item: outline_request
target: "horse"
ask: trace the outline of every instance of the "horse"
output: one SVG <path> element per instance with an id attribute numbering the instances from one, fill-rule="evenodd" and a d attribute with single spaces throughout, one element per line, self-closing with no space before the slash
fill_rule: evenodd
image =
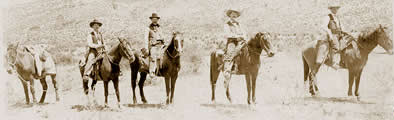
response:
<path id="1" fill-rule="evenodd" d="M 159 67 L 158 74 L 159 77 L 164 77 L 165 79 L 166 93 L 166 104 L 172 104 L 173 102 L 175 88 L 175 84 L 178 77 L 178 71 L 179 73 L 181 67 L 180 60 L 181 55 L 183 46 L 183 39 L 180 32 L 174 32 L 171 40 L 169 44 L 169 45 L 164 48 L 164 55 L 162 60 L 161 67 Z M 141 100 L 143 103 L 147 103 L 147 101 L 144 95 L 143 89 L 145 80 L 147 75 L 149 71 L 148 69 L 142 69 L 143 65 L 144 65 L 141 60 L 144 58 L 142 58 L 136 57 L 136 60 L 130 64 L 131 72 L 131 81 L 132 85 L 133 101 L 135 105 L 137 102 L 135 92 L 137 78 L 137 74 L 140 73 L 140 79 L 138 85 L 139 85 Z M 139 54 L 135 52 L 135 56 L 139 56 Z"/>
<path id="2" fill-rule="evenodd" d="M 380 27 L 367 28 L 359 35 L 357 39 L 348 34 L 344 33 L 343 40 L 347 40 L 349 41 L 347 45 L 344 49 L 340 51 L 340 55 L 344 63 L 347 68 L 349 76 L 348 83 L 348 96 L 353 96 L 352 91 L 353 84 L 355 80 L 355 91 L 354 93 L 359 101 L 359 89 L 360 79 L 363 69 L 368 61 L 368 56 L 374 48 L 378 45 L 384 48 L 389 54 L 393 54 L 393 50 L 392 41 L 388 36 L 386 32 L 386 27 L 378 26 Z M 316 82 L 316 74 L 318 73 L 319 69 L 322 64 L 318 64 L 314 61 L 316 61 L 317 51 L 318 47 L 322 47 L 329 48 L 330 44 L 328 41 L 315 41 L 305 46 L 302 52 L 302 59 L 304 67 L 304 84 L 306 89 L 308 79 L 310 85 L 309 89 L 309 93 L 313 96 L 319 96 L 319 91 Z"/>
<path id="3" fill-rule="evenodd" d="M 60 100 L 58 92 L 58 87 L 56 77 L 56 67 L 54 61 L 52 57 L 47 51 L 43 50 L 43 52 L 47 53 L 45 57 L 45 62 L 43 62 L 43 71 L 41 76 L 38 76 L 37 73 L 38 72 L 35 66 L 34 56 L 32 54 L 26 46 L 21 46 L 20 47 L 19 42 L 15 45 L 10 44 L 7 49 L 7 59 L 6 59 L 10 68 L 7 70 L 9 74 L 12 74 L 12 69 L 16 69 L 16 73 L 22 84 L 24 89 L 26 104 L 30 104 L 30 100 L 28 92 L 28 86 L 30 86 L 30 91 L 32 95 L 33 103 L 37 102 L 35 95 L 35 89 L 34 85 L 35 79 L 39 79 L 43 89 L 42 95 L 39 102 L 40 104 L 44 103 L 48 87 L 47 84 L 46 80 L 46 76 L 50 76 L 52 80 L 53 85 L 55 89 L 56 98 L 56 102 Z"/>
<path id="4" fill-rule="evenodd" d="M 271 51 L 272 46 L 268 40 L 270 37 L 269 33 L 259 32 L 245 44 L 241 50 L 239 55 L 241 62 L 239 66 L 239 73 L 235 73 L 238 75 L 245 75 L 245 77 L 247 88 L 248 95 L 247 102 L 249 104 L 256 103 L 255 91 L 256 85 L 256 81 L 258 73 L 260 66 L 260 56 L 263 49 L 269 57 L 273 57 L 275 53 Z M 229 88 L 229 82 L 231 78 L 231 73 L 224 72 L 223 64 L 223 51 L 212 51 L 210 57 L 210 79 L 212 94 L 211 101 L 215 103 L 215 93 L 216 83 L 220 74 L 223 70 L 225 79 L 224 82 L 224 86 L 226 90 L 226 96 L 231 104 L 231 98 Z M 252 101 L 250 100 L 252 96 Z"/>
<path id="5" fill-rule="evenodd" d="M 108 84 L 111 80 L 113 83 L 117 99 L 118 106 L 120 109 L 120 105 L 119 84 L 119 80 L 120 68 L 119 64 L 122 58 L 122 57 L 126 57 L 132 63 L 135 59 L 133 52 L 132 54 L 132 50 L 130 47 L 130 43 L 123 38 L 118 38 L 119 42 L 119 43 L 111 48 L 107 53 L 103 53 L 104 55 L 98 70 L 98 75 L 102 79 L 95 79 L 98 77 L 89 76 L 93 78 L 91 86 L 91 88 L 94 95 L 95 88 L 95 84 L 99 81 L 103 81 L 104 83 L 105 107 L 106 106 L 108 105 Z M 83 86 L 85 95 L 87 96 L 89 92 L 88 80 L 83 80 Z M 82 67 L 80 64 L 80 71 L 82 78 L 84 74 L 84 64 Z"/>

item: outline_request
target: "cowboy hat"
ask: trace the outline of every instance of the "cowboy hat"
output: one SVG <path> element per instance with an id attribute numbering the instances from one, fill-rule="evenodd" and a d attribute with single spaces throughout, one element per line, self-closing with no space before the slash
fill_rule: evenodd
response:
<path id="1" fill-rule="evenodd" d="M 328 9 L 339 9 L 340 7 L 340 6 L 339 2 L 333 1 L 335 2 L 330 2 L 328 6 Z"/>
<path id="2" fill-rule="evenodd" d="M 148 18 L 151 18 L 149 19 L 156 18 L 160 19 L 160 17 L 156 14 L 158 13 L 152 13 L 152 16 Z"/>
<path id="3" fill-rule="evenodd" d="M 89 24 L 91 28 L 94 24 L 98 24 L 101 28 L 102 24 L 102 23 L 95 19 L 93 21 L 89 23 Z"/>
<path id="4" fill-rule="evenodd" d="M 231 10 L 227 10 L 226 13 L 227 16 L 230 17 L 230 14 L 234 12 L 235 14 L 236 12 L 238 18 L 241 14 L 239 11 L 230 9 Z"/>

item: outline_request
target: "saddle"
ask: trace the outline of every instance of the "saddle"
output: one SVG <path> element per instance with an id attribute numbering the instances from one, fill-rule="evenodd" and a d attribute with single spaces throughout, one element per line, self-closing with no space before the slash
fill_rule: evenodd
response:
<path id="1" fill-rule="evenodd" d="M 26 46 L 24 47 L 26 51 L 30 53 L 30 54 L 34 56 L 36 54 L 38 54 L 41 61 L 44 62 L 46 61 L 49 56 L 49 53 L 46 51 L 36 47 L 28 46 Z"/>

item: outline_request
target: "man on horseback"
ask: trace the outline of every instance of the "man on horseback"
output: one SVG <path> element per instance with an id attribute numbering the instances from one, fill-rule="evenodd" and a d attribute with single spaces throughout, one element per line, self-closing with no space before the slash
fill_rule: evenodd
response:
<path id="1" fill-rule="evenodd" d="M 234 70 L 233 72 L 237 73 L 238 71 L 238 66 L 240 61 L 238 56 L 237 58 L 237 56 L 242 47 L 245 43 L 245 38 L 246 40 L 247 35 L 244 29 L 241 25 L 237 20 L 237 19 L 240 15 L 240 12 L 235 10 L 227 10 L 226 14 L 230 19 L 231 20 L 227 21 L 224 27 L 225 37 L 227 39 L 225 56 L 224 57 L 224 61 L 225 65 L 224 66 L 225 71 L 229 72 L 232 71 L 232 67 L 234 66 Z"/>
<path id="2" fill-rule="evenodd" d="M 145 33 L 145 41 L 149 43 L 145 44 L 148 45 L 144 48 L 147 49 L 148 49 L 149 63 L 149 74 L 152 78 L 153 77 L 157 75 L 157 71 L 160 65 L 160 60 L 163 52 L 164 42 L 164 41 L 161 29 L 159 23 L 158 23 L 160 18 L 156 13 L 152 13 L 152 16 L 148 18 L 151 20 L 151 23 Z"/>
<path id="3" fill-rule="evenodd" d="M 86 60 L 87 61 L 86 64 L 84 71 L 83 79 L 87 81 L 90 77 L 89 76 L 93 70 L 94 66 L 93 66 L 96 62 L 98 60 L 102 58 L 104 54 L 103 54 L 105 51 L 105 46 L 102 34 L 103 33 L 99 32 L 99 29 L 102 25 L 102 23 L 97 20 L 94 20 L 89 24 L 92 29 L 93 29 L 92 33 L 91 31 L 87 37 L 87 40 L 88 52 Z"/>
<path id="4" fill-rule="evenodd" d="M 325 63 L 335 69 L 344 68 L 345 68 L 344 64 L 342 64 L 342 60 L 338 60 L 339 56 L 338 52 L 342 50 L 345 47 L 341 45 L 341 40 L 343 36 L 343 32 L 341 24 L 339 19 L 336 13 L 337 13 L 340 7 L 339 5 L 329 5 L 328 10 L 329 8 L 330 12 L 326 17 L 325 15 L 324 20 L 322 25 L 322 29 L 326 35 L 324 39 L 328 40 L 330 44 L 331 48 L 329 48 L 329 50 L 328 55 L 323 53 L 327 50 L 322 50 L 321 48 L 317 51 L 319 51 L 317 55 L 316 63 L 320 63 L 327 62 Z M 328 57 L 327 61 L 325 61 L 327 57 Z"/>

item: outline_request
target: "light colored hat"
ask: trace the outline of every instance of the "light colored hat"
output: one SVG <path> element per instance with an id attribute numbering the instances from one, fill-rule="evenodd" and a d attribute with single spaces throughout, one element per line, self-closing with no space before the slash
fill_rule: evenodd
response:
<path id="1" fill-rule="evenodd" d="M 230 14 L 234 12 L 235 14 L 236 12 L 238 18 L 241 14 L 239 11 L 231 9 L 230 9 L 226 11 L 226 14 L 229 18 L 230 16 Z"/>
<path id="2" fill-rule="evenodd" d="M 341 5 L 340 5 L 339 1 L 335 0 L 329 0 L 328 9 L 339 9 Z"/>

